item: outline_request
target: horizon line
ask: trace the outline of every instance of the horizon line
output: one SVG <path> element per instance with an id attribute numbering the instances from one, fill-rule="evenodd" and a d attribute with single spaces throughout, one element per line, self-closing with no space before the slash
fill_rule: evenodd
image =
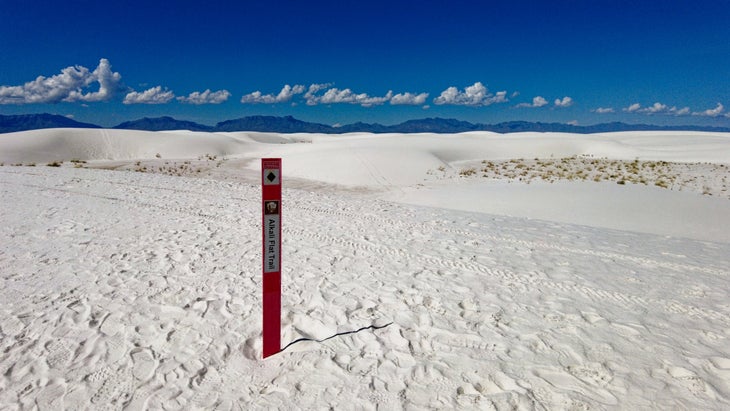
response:
<path id="1" fill-rule="evenodd" d="M 283 119 L 288 118 L 308 124 L 324 126 L 336 129 L 361 124 L 386 127 L 396 127 L 409 122 L 427 120 L 456 121 L 474 126 L 496 126 L 513 123 L 556 125 L 579 128 L 593 127 L 605 125 L 622 125 L 640 127 L 652 127 L 658 130 L 665 129 L 680 130 L 686 127 L 730 131 L 730 127 L 694 124 L 670 125 L 660 125 L 648 123 L 636 123 L 620 121 L 601 122 L 589 124 L 580 124 L 576 122 L 515 120 L 508 120 L 490 123 L 482 122 L 474 122 L 453 117 L 422 117 L 407 119 L 396 123 L 386 124 L 377 122 L 367 123 L 360 120 L 344 124 L 335 123 L 331 124 L 315 121 L 303 120 L 292 115 L 275 115 L 257 114 L 238 117 L 223 120 L 211 125 L 188 119 L 174 117 L 170 115 L 162 115 L 153 117 L 145 116 L 130 120 L 126 120 L 112 126 L 103 126 L 98 124 L 76 120 L 73 116 L 45 112 L 41 113 L 0 114 L 0 117 L 38 116 L 45 115 L 62 117 L 72 121 L 105 129 L 114 129 L 126 123 L 136 122 L 142 120 L 154 120 L 168 118 L 175 121 L 188 122 L 200 126 L 214 128 L 224 123 L 239 120 L 260 117 L 260 118 Z"/>

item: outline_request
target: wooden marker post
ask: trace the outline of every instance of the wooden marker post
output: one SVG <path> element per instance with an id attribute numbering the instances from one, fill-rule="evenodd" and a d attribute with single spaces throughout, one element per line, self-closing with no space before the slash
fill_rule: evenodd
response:
<path id="1" fill-rule="evenodd" d="M 280 344 L 281 338 L 281 235 L 281 158 L 264 158 L 261 163 L 262 173 L 262 204 L 263 250 L 263 357 L 265 358 L 279 352 L 281 348 Z"/>

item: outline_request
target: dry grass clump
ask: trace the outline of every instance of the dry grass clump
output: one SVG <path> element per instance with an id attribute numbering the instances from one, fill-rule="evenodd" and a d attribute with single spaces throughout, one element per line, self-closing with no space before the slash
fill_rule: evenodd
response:
<path id="1" fill-rule="evenodd" d="M 602 158 L 595 158 L 591 156 L 573 156 L 563 158 L 535 159 L 485 160 L 479 162 L 478 169 L 464 165 L 456 174 L 442 166 L 438 169 L 444 179 L 453 174 L 465 178 L 472 178 L 478 175 L 484 178 L 505 179 L 529 183 L 534 180 L 552 183 L 559 181 L 576 181 L 613 182 L 620 185 L 637 184 L 675 190 L 688 189 L 708 195 L 721 195 L 730 199 L 727 178 L 730 174 L 726 165 L 722 164 L 696 163 L 672 163 L 665 161 L 656 161 L 635 159 L 631 161 Z M 434 171 L 429 171 L 428 175 L 435 175 Z"/>
<path id="2" fill-rule="evenodd" d="M 470 168 L 466 168 L 462 169 L 459 171 L 459 175 L 464 177 L 468 177 L 476 174 L 477 170 L 475 168 L 471 167 Z"/>
<path id="3" fill-rule="evenodd" d="M 175 176 L 181 176 L 200 175 L 204 170 L 209 170 L 214 166 L 219 167 L 227 160 L 224 158 L 220 159 L 215 155 L 206 154 L 197 158 L 197 160 L 183 160 L 181 161 L 167 160 L 162 163 L 159 161 L 148 161 L 144 163 L 141 161 L 135 161 L 133 171 L 147 173 L 154 173 Z"/>

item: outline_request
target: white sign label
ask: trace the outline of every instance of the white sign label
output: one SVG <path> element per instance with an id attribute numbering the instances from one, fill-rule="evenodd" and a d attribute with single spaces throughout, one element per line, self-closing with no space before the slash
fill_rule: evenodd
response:
<path id="1" fill-rule="evenodd" d="M 265 214 L 264 219 L 264 273 L 275 272 L 279 272 L 280 228 L 280 216 L 277 214 Z"/>

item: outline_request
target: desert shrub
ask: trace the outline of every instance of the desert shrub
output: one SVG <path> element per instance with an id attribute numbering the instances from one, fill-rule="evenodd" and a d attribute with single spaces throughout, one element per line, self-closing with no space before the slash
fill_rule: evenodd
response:
<path id="1" fill-rule="evenodd" d="M 469 168 L 467 168 L 460 170 L 459 174 L 462 176 L 470 176 L 476 174 L 477 170 L 475 168 L 471 167 Z"/>

